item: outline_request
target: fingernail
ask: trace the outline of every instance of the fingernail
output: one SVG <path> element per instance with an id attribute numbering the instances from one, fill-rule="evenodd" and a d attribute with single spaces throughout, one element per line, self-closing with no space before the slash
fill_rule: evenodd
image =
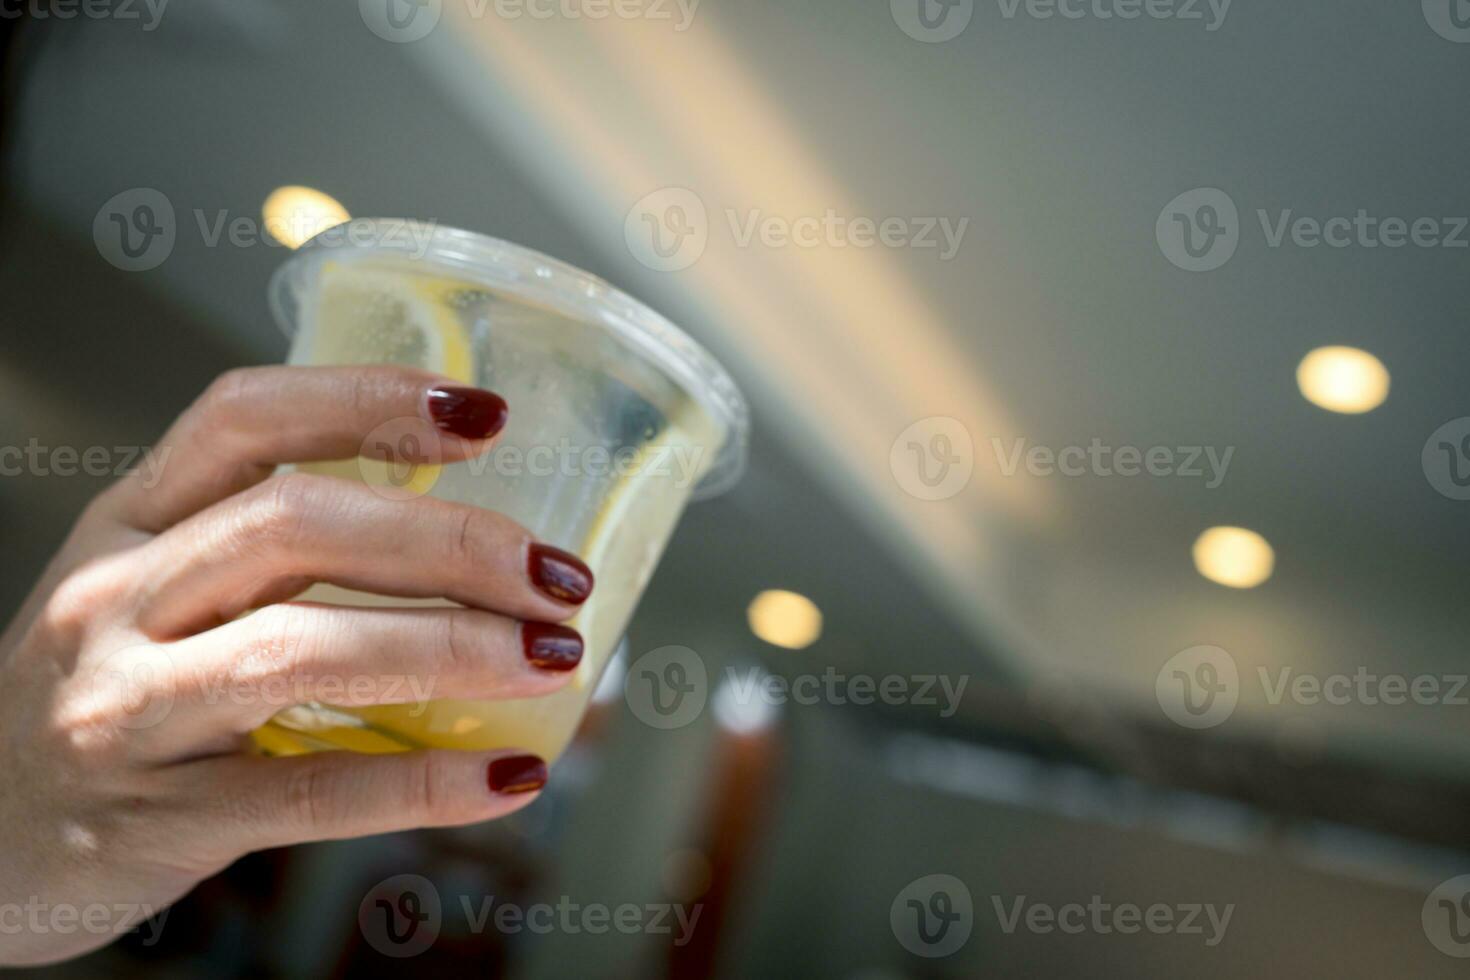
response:
<path id="1" fill-rule="evenodd" d="M 567 603 L 580 604 L 587 599 L 593 589 L 593 576 L 589 567 L 573 554 L 548 545 L 538 543 L 529 546 L 529 574 L 533 584 L 543 593 L 552 598 Z"/>
<path id="2" fill-rule="evenodd" d="M 546 670 L 563 672 L 575 669 L 581 661 L 584 647 L 582 638 L 576 630 L 560 625 L 532 622 L 524 622 L 520 626 L 524 655 L 533 666 Z"/>
<path id="3" fill-rule="evenodd" d="M 488 766 L 487 781 L 491 791 L 503 794 L 517 794 L 539 789 L 546 783 L 548 776 L 546 764 L 542 759 L 534 755 L 520 755 L 493 760 Z"/>
<path id="4" fill-rule="evenodd" d="M 427 394 L 428 411 L 435 425 L 443 431 L 467 439 L 486 439 L 498 433 L 505 426 L 508 416 L 508 407 L 504 399 L 493 393 L 482 389 L 454 386 L 441 386 L 429 390 Z"/>

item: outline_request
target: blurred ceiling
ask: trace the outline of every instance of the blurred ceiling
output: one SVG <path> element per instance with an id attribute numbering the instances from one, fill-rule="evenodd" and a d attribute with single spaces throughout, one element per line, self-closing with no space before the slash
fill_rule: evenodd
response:
<path id="1" fill-rule="evenodd" d="M 1154 680 L 1171 655 L 1202 643 L 1228 649 L 1242 672 L 1241 706 L 1223 729 L 1341 751 L 1383 764 L 1458 772 L 1470 756 L 1465 707 L 1270 704 L 1257 672 L 1464 674 L 1464 555 L 1470 552 L 1470 505 L 1436 493 L 1419 461 L 1426 440 L 1444 421 L 1468 414 L 1465 250 L 1272 247 L 1256 215 L 1444 217 L 1466 212 L 1460 103 L 1470 52 L 1431 31 L 1417 6 L 1334 0 L 1239 7 L 1213 32 L 1197 21 L 1007 17 L 1008 4 L 976 4 L 967 30 L 944 44 L 914 40 L 888 5 L 821 0 L 771 5 L 698 4 L 685 30 L 676 4 L 670 20 L 506 17 L 494 2 L 432 0 L 433 30 L 414 40 L 386 39 L 373 2 L 212 2 L 169 7 L 153 31 L 123 21 L 62 21 L 28 73 L 13 189 L 80 259 L 65 281 L 97 279 L 92 309 L 135 330 L 137 356 L 166 371 L 178 335 L 159 338 L 116 306 L 120 283 L 197 325 L 203 347 L 278 360 L 285 346 L 264 312 L 263 284 L 285 249 L 207 243 L 219 214 L 254 219 L 272 187 L 299 183 L 327 190 L 356 214 L 409 215 L 512 239 L 592 270 L 672 316 L 730 363 L 755 404 L 757 452 L 750 478 L 729 500 L 696 508 L 656 592 L 663 617 L 708 616 L 707 643 L 750 645 L 739 616 L 754 588 L 793 586 L 819 599 L 829 632 L 800 662 L 870 673 L 969 672 L 1031 688 L 1063 686 L 1124 711 L 1160 718 Z M 1202 447 L 1234 452 L 1224 479 L 1007 474 L 1016 439 L 1029 446 Z M 968 220 L 959 249 L 742 244 L 737 228 L 756 214 L 789 220 L 831 212 L 844 217 Z M 134 186 L 163 190 L 177 212 L 177 245 L 158 269 L 124 276 L 95 257 L 90 230 L 104 201 Z M 1170 199 L 1197 186 L 1222 188 L 1240 209 L 1240 246 L 1228 264 L 1208 273 L 1186 273 L 1162 255 L 1154 224 Z M 1393 373 L 1388 403 L 1366 416 L 1333 415 L 1305 402 L 1293 378 L 1302 355 L 1328 343 L 1373 351 Z M 889 456 L 901 432 L 935 415 L 959 420 L 973 447 L 974 474 L 963 492 L 936 502 L 909 495 Z M 690 267 L 667 272 L 647 267 L 626 236 L 647 197 L 668 187 L 692 191 L 707 214 L 705 252 Z M 1276 574 L 1257 590 L 1228 590 L 1195 574 L 1189 550 L 1199 532 L 1217 524 L 1252 527 L 1276 547 Z"/>

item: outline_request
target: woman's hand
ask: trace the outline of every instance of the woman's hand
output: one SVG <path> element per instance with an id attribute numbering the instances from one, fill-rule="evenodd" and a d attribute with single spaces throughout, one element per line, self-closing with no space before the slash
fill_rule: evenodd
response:
<path id="1" fill-rule="evenodd" d="M 570 617 L 591 590 L 591 575 L 577 558 L 535 542 L 527 530 L 491 511 L 429 499 L 390 501 L 365 485 L 328 477 L 273 473 L 278 464 L 371 455 L 368 434 L 393 420 L 420 419 L 429 436 L 423 459 L 464 460 L 484 451 L 505 420 L 505 405 L 498 397 L 407 368 L 269 368 L 234 371 L 222 377 L 176 422 L 155 450 L 162 472 L 134 472 L 93 501 L 0 643 L 0 964 L 50 962 L 105 944 L 248 851 L 298 842 L 493 819 L 525 806 L 547 778 L 544 761 L 509 747 L 497 753 L 429 751 L 377 756 L 335 752 L 273 759 L 247 753 L 247 734 L 287 705 L 280 696 L 350 705 L 413 701 L 426 690 L 435 698 L 517 698 L 548 694 L 563 687 L 581 656 L 581 637 L 555 623 Z M 360 608 L 284 602 L 318 580 L 386 595 L 448 598 L 466 608 Z"/>

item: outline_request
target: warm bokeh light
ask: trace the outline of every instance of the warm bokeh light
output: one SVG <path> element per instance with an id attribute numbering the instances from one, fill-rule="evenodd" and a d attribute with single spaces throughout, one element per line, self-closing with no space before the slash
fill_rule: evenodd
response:
<path id="1" fill-rule="evenodd" d="M 274 239 L 289 248 L 296 249 L 319 233 L 349 220 L 351 216 L 342 204 L 326 193 L 309 187 L 292 185 L 277 188 L 265 200 L 262 210 L 265 231 Z"/>
<path id="2" fill-rule="evenodd" d="M 1250 588 L 1260 585 L 1270 577 L 1274 569 L 1275 555 L 1271 545 L 1259 534 L 1246 528 L 1221 526 L 1209 529 L 1199 536 L 1193 547 L 1193 560 L 1199 573 L 1212 581 L 1233 588 Z"/>
<path id="3" fill-rule="evenodd" d="M 1313 350 L 1303 358 L 1297 370 L 1297 380 L 1303 396 L 1312 403 L 1330 411 L 1347 414 L 1359 414 L 1374 410 L 1388 398 L 1390 383 L 1389 372 L 1380 360 L 1368 352 L 1350 347 L 1332 346 Z"/>
<path id="4" fill-rule="evenodd" d="M 771 644 L 790 649 L 802 649 L 814 643 L 821 634 L 823 619 L 821 612 L 811 600 L 799 594 L 783 590 L 768 590 L 762 592 L 753 599 L 747 611 L 749 626 L 756 636 Z"/>

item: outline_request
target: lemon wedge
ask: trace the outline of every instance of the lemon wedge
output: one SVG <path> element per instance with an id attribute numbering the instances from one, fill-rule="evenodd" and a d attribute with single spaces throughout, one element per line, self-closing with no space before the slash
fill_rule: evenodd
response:
<path id="1" fill-rule="evenodd" d="M 686 477 L 696 483 L 711 461 L 695 457 L 696 471 L 687 475 L 676 470 L 681 461 L 675 453 L 694 454 L 707 444 L 695 435 L 697 421 L 706 417 L 698 407 L 686 401 L 676 412 L 654 442 L 640 446 L 616 484 L 608 491 L 583 540 L 580 553 L 594 573 L 597 582 L 588 604 L 572 623 L 584 636 L 587 651 L 598 651 L 599 657 L 584 657 L 571 681 L 574 688 L 585 689 L 594 683 L 626 627 L 627 618 L 651 576 L 681 508 L 670 504 L 667 498 L 682 492 L 677 479 Z M 616 547 L 620 531 L 646 543 L 644 547 Z"/>
<path id="2" fill-rule="evenodd" d="M 373 364 L 391 363 L 420 367 L 466 384 L 473 384 L 474 366 L 471 340 L 456 314 L 457 297 L 476 287 L 454 280 L 424 276 L 378 264 L 329 262 L 323 265 L 315 315 L 308 328 L 312 331 L 310 363 L 321 365 Z M 411 497 L 429 493 L 442 471 L 438 464 L 412 465 L 406 475 L 394 470 L 403 464 L 386 459 L 360 458 L 301 464 L 301 471 L 360 481 L 371 486 L 391 486 Z"/>

